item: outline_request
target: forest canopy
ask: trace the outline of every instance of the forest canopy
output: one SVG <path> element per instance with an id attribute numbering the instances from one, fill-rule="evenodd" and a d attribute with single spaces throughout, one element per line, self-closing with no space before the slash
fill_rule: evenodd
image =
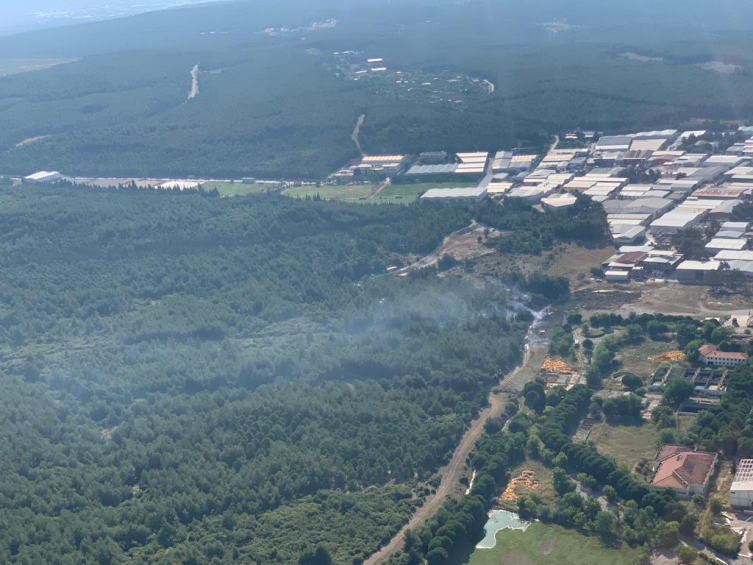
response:
<path id="1" fill-rule="evenodd" d="M 0 193 L 0 394 L 0 561 L 7 563 L 296 563 L 307 555 L 329 553 L 334 563 L 354 563 L 394 534 L 426 493 L 412 490 L 446 461 L 471 419 L 486 402 L 488 391 L 520 358 L 530 314 L 502 284 L 479 288 L 457 276 L 428 271 L 411 277 L 384 276 L 385 268 L 407 254 L 432 252 L 448 233 L 467 225 L 478 210 L 463 207 L 407 206 L 352 206 L 330 202 L 297 201 L 269 194 L 224 200 L 200 194 L 135 190 L 99 190 L 62 186 L 9 188 Z M 282 523 L 298 532 L 268 545 Z"/>

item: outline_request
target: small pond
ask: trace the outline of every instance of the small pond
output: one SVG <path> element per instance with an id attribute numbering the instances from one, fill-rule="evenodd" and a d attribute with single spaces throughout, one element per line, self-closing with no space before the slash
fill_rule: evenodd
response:
<path id="1" fill-rule="evenodd" d="M 525 531 L 531 523 L 520 519 L 517 514 L 503 510 L 492 510 L 489 514 L 489 518 L 485 526 L 485 537 L 475 546 L 480 549 L 492 549 L 496 544 L 496 535 L 498 531 L 505 529 L 517 529 Z"/>

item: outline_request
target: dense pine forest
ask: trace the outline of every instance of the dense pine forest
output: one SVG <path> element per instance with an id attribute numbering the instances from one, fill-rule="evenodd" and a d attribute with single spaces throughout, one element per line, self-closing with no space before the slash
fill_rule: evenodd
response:
<path id="1" fill-rule="evenodd" d="M 417 153 L 428 150 L 458 151 L 511 149 L 544 150 L 553 134 L 577 127 L 608 132 L 686 126 L 697 129 L 699 119 L 749 120 L 753 114 L 753 58 L 749 57 L 751 8 L 740 2 L 732 18 L 724 9 L 711 16 L 700 1 L 641 2 L 641 8 L 606 10 L 595 0 L 572 3 L 539 0 L 526 2 L 473 0 L 470 7 L 450 0 L 366 0 L 362 2 L 286 0 L 271 2 L 247 0 L 157 12 L 136 17 L 0 38 L 0 71 L 17 60 L 54 59 L 64 64 L 45 70 L 0 77 L 0 173 L 27 174 L 40 169 L 60 170 L 69 174 L 120 176 L 322 178 L 360 153 L 350 137 L 360 115 L 366 115 L 359 139 L 366 153 Z M 495 88 L 447 95 L 402 88 L 400 76 L 415 86 L 457 76 L 469 81 L 488 80 Z M 383 57 L 389 76 L 381 81 L 367 75 L 356 80 L 336 67 L 336 53 L 353 52 L 351 63 L 365 63 L 367 57 Z M 726 76 L 698 66 L 717 60 L 734 66 L 735 72 Z M 199 63 L 199 95 L 188 101 L 192 68 Z M 671 19 L 677 27 L 656 24 Z"/>
<path id="2" fill-rule="evenodd" d="M 395 533 L 428 491 L 420 487 L 447 458 L 494 383 L 519 360 L 530 313 L 499 284 L 480 289 L 460 277 L 429 270 L 407 278 L 382 274 L 405 254 L 432 252 L 446 234 L 468 224 L 481 210 L 426 206 L 351 206 L 329 202 L 298 201 L 272 195 L 225 199 L 187 193 L 25 186 L 0 192 L 0 455 L 4 472 L 0 484 L 0 563 L 297 563 L 327 555 L 335 563 L 356 563 Z"/>

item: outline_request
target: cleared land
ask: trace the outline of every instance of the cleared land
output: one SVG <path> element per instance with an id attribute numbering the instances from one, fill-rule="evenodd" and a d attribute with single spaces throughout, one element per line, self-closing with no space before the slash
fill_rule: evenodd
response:
<path id="1" fill-rule="evenodd" d="M 669 351 L 678 349 L 678 344 L 673 341 L 654 341 L 647 339 L 637 345 L 628 347 L 621 350 L 617 355 L 621 362 L 621 371 L 630 371 L 645 379 L 653 374 L 663 363 L 649 360 L 648 357 L 654 356 Z"/>
<path id="2" fill-rule="evenodd" d="M 523 486 L 517 486 L 514 490 L 515 495 L 519 497 L 527 495 L 534 492 L 540 496 L 543 502 L 548 504 L 553 505 L 555 501 L 555 492 L 553 486 L 553 470 L 537 461 L 529 460 L 514 468 L 509 475 L 513 478 L 519 477 L 525 471 L 532 471 L 534 474 L 534 480 L 541 484 L 537 490 L 532 491 Z M 500 507 L 506 510 L 517 512 L 517 501 L 500 501 Z"/>
<path id="3" fill-rule="evenodd" d="M 440 189 L 466 187 L 473 186 L 472 184 L 452 183 L 418 183 L 416 184 L 391 184 L 386 186 L 373 200 L 373 202 L 384 203 L 411 203 L 429 189 Z"/>
<path id="4" fill-rule="evenodd" d="M 612 425 L 601 423 L 594 426 L 588 440 L 594 443 L 602 454 L 613 458 L 619 463 L 625 464 L 631 471 L 641 459 L 651 460 L 655 457 L 659 441 L 659 433 L 653 424 L 647 423 L 640 426 L 632 426 Z"/>
<path id="5" fill-rule="evenodd" d="M 313 186 L 305 186 L 286 189 L 283 193 L 286 196 L 297 198 L 313 197 L 317 195 L 326 200 L 354 201 L 365 200 L 375 186 L 371 184 L 357 184 L 359 185 L 335 186 L 323 186 L 319 187 Z"/>
<path id="6" fill-rule="evenodd" d="M 553 276 L 562 276 L 568 278 L 572 289 L 577 290 L 590 284 L 589 273 L 591 267 L 598 267 L 606 259 L 614 254 L 614 249 L 610 247 L 592 249 L 571 244 L 561 244 L 551 251 L 547 251 L 538 256 L 507 254 L 490 254 L 478 260 L 475 269 L 477 275 L 497 277 L 510 272 L 518 272 L 529 274 L 539 271 L 544 271 Z"/>
<path id="7" fill-rule="evenodd" d="M 0 76 L 5 76 L 32 71 L 48 69 L 57 65 L 73 62 L 76 59 L 0 59 Z"/>
<path id="8" fill-rule="evenodd" d="M 221 196 L 239 196 L 256 193 L 265 192 L 272 187 L 271 185 L 257 184 L 250 184 L 223 182 L 209 182 L 203 184 L 202 187 L 205 190 L 210 191 L 215 188 L 217 189 Z"/>
<path id="9" fill-rule="evenodd" d="M 618 550 L 605 547 L 594 537 L 587 537 L 573 530 L 567 530 L 559 526 L 534 522 L 525 532 L 518 530 L 503 530 L 497 533 L 495 547 L 491 549 L 476 550 L 471 556 L 469 565 L 549 565 L 555 563 L 559 565 L 602 565 L 606 563 L 613 565 L 632 565 L 638 562 L 639 555 L 637 550 L 624 546 Z"/>

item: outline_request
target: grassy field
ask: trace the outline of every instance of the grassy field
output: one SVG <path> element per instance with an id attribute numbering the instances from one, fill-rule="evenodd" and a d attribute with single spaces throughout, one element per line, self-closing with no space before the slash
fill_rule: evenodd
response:
<path id="1" fill-rule="evenodd" d="M 363 200 L 370 194 L 374 187 L 372 184 L 360 184 L 358 185 L 336 186 L 320 186 L 322 187 L 310 186 L 296 187 L 285 190 L 283 194 L 290 197 L 298 198 L 313 197 L 318 194 L 322 198 L 328 200 L 353 201 Z"/>
<path id="2" fill-rule="evenodd" d="M 55 66 L 61 64 L 73 62 L 76 59 L 0 59 L 0 76 L 6 76 L 31 71 L 47 69 Z"/>
<path id="3" fill-rule="evenodd" d="M 225 182 L 209 182 L 202 185 L 203 188 L 208 191 L 216 188 L 219 192 L 221 196 L 239 196 L 256 193 L 264 192 L 272 187 L 271 185 L 255 184 L 249 184 Z"/>
<path id="4" fill-rule="evenodd" d="M 428 190 L 434 188 L 442 189 L 447 188 L 455 188 L 473 186 L 473 185 L 458 183 L 419 183 L 415 184 L 391 184 L 386 186 L 373 200 L 380 203 L 410 203 L 417 199 L 419 196 Z"/>
<path id="5" fill-rule="evenodd" d="M 618 550 L 605 547 L 594 537 L 587 537 L 573 530 L 568 530 L 558 526 L 535 522 L 524 532 L 517 530 L 503 530 L 497 533 L 497 543 L 493 549 L 478 549 L 470 556 L 469 565 L 549 565 L 555 563 L 559 565 L 602 565 L 606 563 L 613 565 L 632 565 L 638 562 L 639 555 L 637 550 L 624 546 Z"/>
<path id="6" fill-rule="evenodd" d="M 609 425 L 605 423 L 595 425 L 588 439 L 593 442 L 602 454 L 613 458 L 620 463 L 624 464 L 631 470 L 640 459 L 652 460 L 656 454 L 659 441 L 659 433 L 653 424 L 648 423 L 638 426 Z"/>
<path id="7" fill-rule="evenodd" d="M 672 350 L 678 349 L 677 342 L 660 342 L 647 339 L 638 345 L 626 347 L 620 350 L 617 356 L 622 361 L 621 370 L 630 371 L 645 379 L 654 373 L 661 364 L 661 362 L 648 360 L 648 357 L 656 355 Z"/>

